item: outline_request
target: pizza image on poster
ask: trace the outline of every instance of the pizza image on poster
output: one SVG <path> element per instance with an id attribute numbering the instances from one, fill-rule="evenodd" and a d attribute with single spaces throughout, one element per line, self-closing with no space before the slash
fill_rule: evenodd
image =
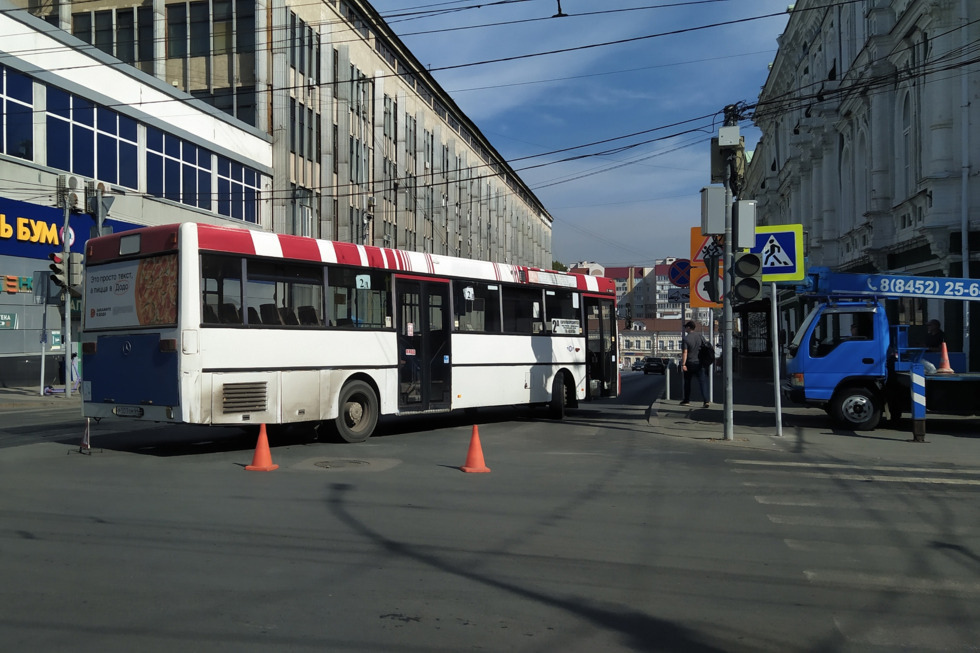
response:
<path id="1" fill-rule="evenodd" d="M 140 260 L 136 276 L 134 301 L 139 325 L 143 326 L 173 324 L 177 318 L 177 255 L 170 255 Z"/>

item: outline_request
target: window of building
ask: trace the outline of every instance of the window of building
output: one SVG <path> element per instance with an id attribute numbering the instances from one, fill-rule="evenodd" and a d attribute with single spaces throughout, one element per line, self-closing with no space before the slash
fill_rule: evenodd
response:
<path id="1" fill-rule="evenodd" d="M 236 0 L 236 11 L 237 29 L 236 33 L 237 47 L 238 52 L 243 54 L 254 52 L 255 48 L 255 21 L 254 17 L 255 5 L 255 0 Z"/>
<path id="2" fill-rule="evenodd" d="M 154 27 L 153 8 L 149 6 L 141 6 L 137 8 L 137 35 L 138 41 L 137 52 L 139 61 L 152 61 L 154 58 Z"/>
<path id="3" fill-rule="evenodd" d="M 260 186 L 261 176 L 257 171 L 241 164 L 219 156 L 217 167 L 218 196 L 217 201 L 219 214 L 254 223 L 258 222 L 258 207 L 261 197 Z"/>
<path id="4" fill-rule="evenodd" d="M 180 4 L 171 4 L 166 7 L 167 17 L 167 50 L 166 54 L 167 58 L 184 58 L 187 54 L 187 23 L 186 6 L 182 3 Z"/>
<path id="5" fill-rule="evenodd" d="M 5 154 L 28 160 L 33 160 L 33 82 L 31 78 L 14 71 L 4 66 L 0 66 L 0 101 L 5 119 L 0 137 L 0 150 Z"/>
<path id="6" fill-rule="evenodd" d="M 208 2 L 192 2 L 188 5 L 189 11 L 189 30 L 190 38 L 189 53 L 191 57 L 202 57 L 207 56 L 210 52 L 210 23 Z"/>
<path id="7" fill-rule="evenodd" d="M 125 10 L 119 10 L 116 17 L 117 24 L 116 33 L 117 44 L 116 49 L 116 57 L 125 62 L 131 64 L 135 63 L 136 59 L 136 25 L 134 13 L 130 8 Z"/>
<path id="8" fill-rule="evenodd" d="M 213 5 L 213 48 L 215 54 L 227 54 L 232 52 L 233 39 L 233 25 L 232 4 L 231 0 L 214 0 Z"/>
<path id="9" fill-rule="evenodd" d="M 139 171 L 137 132 L 137 121 L 105 108 L 97 107 L 97 128 L 96 132 L 97 166 L 96 178 L 101 181 L 138 189 Z"/>
<path id="10" fill-rule="evenodd" d="M 147 139 L 146 155 L 147 159 L 147 193 L 200 208 L 211 210 L 211 153 L 205 149 L 154 128 L 146 127 Z"/>

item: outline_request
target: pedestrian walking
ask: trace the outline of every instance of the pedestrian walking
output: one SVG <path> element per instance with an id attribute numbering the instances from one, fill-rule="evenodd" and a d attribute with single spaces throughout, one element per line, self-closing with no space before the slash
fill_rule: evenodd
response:
<path id="1" fill-rule="evenodd" d="M 703 335 L 697 332 L 697 323 L 690 319 L 684 326 L 685 334 L 682 340 L 682 347 L 681 368 L 684 374 L 683 385 L 683 398 L 680 405 L 685 406 L 690 406 L 692 378 L 697 378 L 705 408 L 710 407 L 710 397 L 708 386 L 707 370 L 714 358 L 714 348 Z M 710 351 L 710 357 L 706 353 Z"/>

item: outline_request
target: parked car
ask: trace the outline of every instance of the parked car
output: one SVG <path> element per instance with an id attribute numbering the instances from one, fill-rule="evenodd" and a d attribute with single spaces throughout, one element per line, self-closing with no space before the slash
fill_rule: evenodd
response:
<path id="1" fill-rule="evenodd" d="M 648 357 L 644 359 L 643 370 L 644 374 L 657 373 L 662 374 L 666 374 L 666 366 L 663 358 Z"/>
<path id="2" fill-rule="evenodd" d="M 637 359 L 637 360 L 633 362 L 632 367 L 631 366 L 632 371 L 640 371 L 643 369 L 644 365 L 644 361 L 641 359 Z"/>

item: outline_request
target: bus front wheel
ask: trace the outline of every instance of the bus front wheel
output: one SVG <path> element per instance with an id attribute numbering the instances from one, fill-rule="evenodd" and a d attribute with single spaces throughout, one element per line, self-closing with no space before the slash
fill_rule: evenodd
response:
<path id="1" fill-rule="evenodd" d="M 356 443 L 365 441 L 373 432 L 377 423 L 379 413 L 378 400 L 372 387 L 364 381 L 354 380 L 344 386 L 339 397 L 339 414 L 335 421 L 335 426 L 341 439 L 349 443 Z"/>

